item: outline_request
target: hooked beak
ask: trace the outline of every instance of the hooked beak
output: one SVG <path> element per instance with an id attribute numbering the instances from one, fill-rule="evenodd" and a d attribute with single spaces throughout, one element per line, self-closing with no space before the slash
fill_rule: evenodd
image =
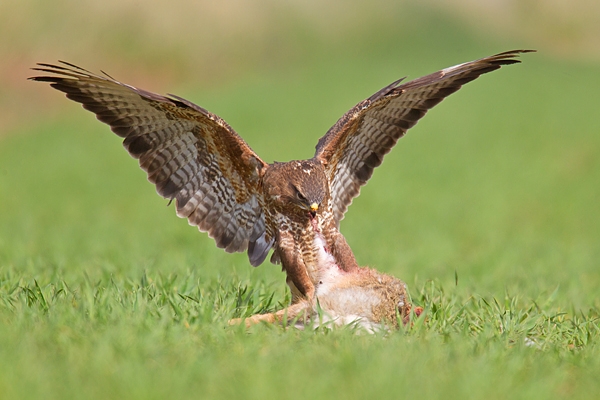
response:
<path id="1" fill-rule="evenodd" d="M 315 202 L 310 205 L 310 212 L 313 217 L 315 216 L 317 211 L 318 211 L 319 205 Z"/>

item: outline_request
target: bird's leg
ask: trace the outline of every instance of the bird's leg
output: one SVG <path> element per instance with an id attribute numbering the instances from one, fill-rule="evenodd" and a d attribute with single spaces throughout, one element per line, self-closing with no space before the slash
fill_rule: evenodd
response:
<path id="1" fill-rule="evenodd" d="M 338 265 L 342 269 L 347 272 L 351 272 L 359 269 L 359 267 L 351 249 L 343 235 L 336 229 L 331 229 L 331 239 L 332 243 L 331 248 L 331 253 L 336 261 Z"/>
<path id="2" fill-rule="evenodd" d="M 283 268 L 287 275 L 286 281 L 291 290 L 292 296 L 292 305 L 303 299 L 311 300 L 314 297 L 315 291 L 314 285 L 309 275 L 306 265 L 302 259 L 300 251 L 296 247 L 294 239 L 291 233 L 283 231 L 279 233 L 279 244 L 277 250 Z"/>
<path id="3" fill-rule="evenodd" d="M 305 298 L 304 294 L 300 292 L 300 291 L 295 285 L 293 281 L 288 276 L 286 279 L 286 283 L 290 289 L 291 294 L 292 296 L 292 300 L 291 304 L 294 304 L 304 299 L 306 299 Z"/>
<path id="4" fill-rule="evenodd" d="M 307 268 L 301 258 L 299 252 L 293 251 L 288 251 L 280 249 L 280 256 L 283 267 L 287 275 L 286 282 L 290 288 L 292 295 L 292 305 L 303 299 L 313 299 L 315 292 L 315 288 L 313 283 L 308 274 Z"/>
<path id="5" fill-rule="evenodd" d="M 271 323 L 285 322 L 286 323 L 301 319 L 301 322 L 306 323 L 312 314 L 315 294 L 315 287 L 308 274 L 307 269 L 295 245 L 293 236 L 288 232 L 283 231 L 279 233 L 277 252 L 284 270 L 287 275 L 286 281 L 291 290 L 292 296 L 292 304 L 288 307 L 275 313 L 261 314 L 257 314 L 245 319 L 237 318 L 229 321 L 229 325 L 235 325 L 245 321 L 246 327 L 263 321 Z"/>

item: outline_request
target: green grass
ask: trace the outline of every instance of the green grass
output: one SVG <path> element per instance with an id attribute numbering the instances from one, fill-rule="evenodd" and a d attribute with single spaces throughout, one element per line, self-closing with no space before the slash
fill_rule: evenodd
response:
<path id="1" fill-rule="evenodd" d="M 226 325 L 229 318 L 278 309 L 289 301 L 281 270 L 269 264 L 250 269 L 245 255 L 222 253 L 208 237 L 178 218 L 154 190 L 108 129 L 74 104 L 65 115 L 0 139 L 0 394 L 1 398 L 454 398 L 591 399 L 600 397 L 600 302 L 597 291 L 600 286 L 600 142 L 597 110 L 600 81 L 596 67 L 548 60 L 543 53 L 523 56 L 523 64 L 502 69 L 469 85 L 433 110 L 390 154 L 349 210 L 341 228 L 361 263 L 395 275 L 407 282 L 415 303 L 424 307 L 427 315 L 410 326 L 387 334 L 363 335 L 348 329 L 305 331 L 268 326 L 253 327 L 250 331 Z M 262 75 L 251 74 L 219 89 L 176 91 L 222 116 L 268 161 L 309 157 L 318 138 L 344 111 L 385 84 L 407 73 L 413 78 L 454 63 L 508 49 L 468 42 L 456 55 L 446 47 L 436 60 L 422 50 L 409 60 L 400 58 L 408 45 L 393 53 L 376 49 L 369 56 L 319 57 L 313 62 Z M 458 33 L 446 43 L 459 43 Z"/>

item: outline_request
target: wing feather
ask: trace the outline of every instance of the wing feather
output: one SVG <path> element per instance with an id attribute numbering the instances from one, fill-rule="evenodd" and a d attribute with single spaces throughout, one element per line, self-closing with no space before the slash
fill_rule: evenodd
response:
<path id="1" fill-rule="evenodd" d="M 118 82 L 106 74 L 98 75 L 69 63 L 62 61 L 60 65 L 40 64 L 34 70 L 50 74 L 29 78 L 36 81 L 48 82 L 54 88 L 65 93 L 68 98 L 82 104 L 84 108 L 94 113 L 100 121 L 107 123 L 116 134 L 124 139 L 123 145 L 133 157 L 139 160 L 140 167 L 147 172 L 147 177 L 156 187 L 158 194 L 169 199 L 175 199 L 177 215 L 184 218 L 214 239 L 217 245 L 229 252 L 244 251 L 250 247 L 249 256 L 253 265 L 260 265 L 274 242 L 265 226 L 264 201 L 260 187 L 261 179 L 268 165 L 262 161 L 225 121 L 204 109 L 182 98 L 172 95 L 166 97 Z M 259 247 L 253 244 L 260 239 Z"/>
<path id="2" fill-rule="evenodd" d="M 325 166 L 330 185 L 334 216 L 338 225 L 352 201 L 360 192 L 360 187 L 364 185 L 372 175 L 374 169 L 381 164 L 385 155 L 389 152 L 399 139 L 425 115 L 427 111 L 439 103 L 446 97 L 460 89 L 465 84 L 488 72 L 494 71 L 502 66 L 521 62 L 515 58 L 520 55 L 534 50 L 514 50 L 450 67 L 400 85 L 402 79 L 394 82 L 358 104 L 341 117 L 336 123 L 318 142 L 315 155 Z"/>

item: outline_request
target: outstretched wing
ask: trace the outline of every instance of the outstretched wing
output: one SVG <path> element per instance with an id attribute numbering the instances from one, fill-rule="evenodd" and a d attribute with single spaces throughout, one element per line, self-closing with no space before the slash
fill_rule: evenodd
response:
<path id="1" fill-rule="evenodd" d="M 29 78 L 36 81 L 48 82 L 56 89 L 65 93 L 68 98 L 82 104 L 84 108 L 94 113 L 100 121 L 107 123 L 116 134 L 124 139 L 123 145 L 133 157 L 139 159 L 140 167 L 146 171 L 149 181 L 155 184 L 158 193 L 168 199 L 175 199 L 177 216 L 184 218 L 214 239 L 218 247 L 230 252 L 242 252 L 250 247 L 249 256 L 253 265 L 262 263 L 273 241 L 265 231 L 264 202 L 259 187 L 262 176 L 268 167 L 233 130 L 230 126 L 219 117 L 196 105 L 176 96 L 165 97 L 121 83 L 108 76 L 97 75 L 71 64 L 61 61 L 62 65 L 40 64 L 34 70 L 54 74 Z"/>
<path id="2" fill-rule="evenodd" d="M 402 136 L 424 116 L 428 110 L 459 89 L 465 84 L 488 72 L 498 69 L 503 65 L 519 63 L 515 58 L 521 53 L 530 52 L 534 50 L 514 50 L 454 66 L 400 85 L 401 79 L 382 89 L 347 112 L 337 122 L 317 143 L 315 157 L 325 165 L 330 184 L 334 215 L 338 225 L 351 202 L 359 193 L 360 189 L 372 175 L 373 169 L 381 164 L 385 156 Z"/>

